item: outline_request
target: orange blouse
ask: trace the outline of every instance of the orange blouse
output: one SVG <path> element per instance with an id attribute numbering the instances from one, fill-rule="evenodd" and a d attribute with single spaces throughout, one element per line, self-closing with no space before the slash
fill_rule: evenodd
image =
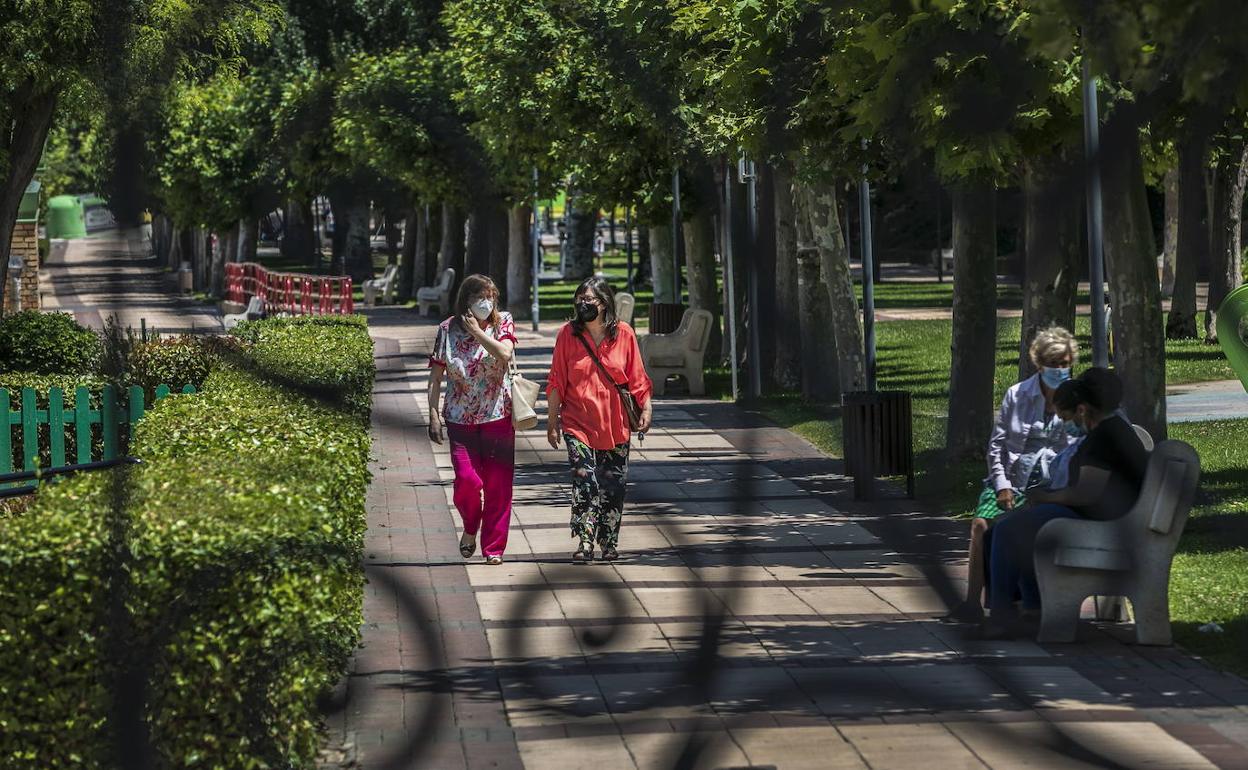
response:
<path id="1" fill-rule="evenodd" d="M 594 362 L 583 344 L 577 340 L 572 324 L 568 322 L 557 335 L 547 387 L 548 392 L 558 392 L 562 401 L 561 414 L 563 430 L 594 449 L 605 450 L 629 442 L 631 434 L 619 395 Z M 652 384 L 644 366 L 634 331 L 627 323 L 619 322 L 616 339 L 605 338 L 595 351 L 599 359 L 617 384 L 627 384 L 640 406 L 645 407 L 651 398 Z M 593 339 L 586 331 L 582 337 L 593 347 Z"/>

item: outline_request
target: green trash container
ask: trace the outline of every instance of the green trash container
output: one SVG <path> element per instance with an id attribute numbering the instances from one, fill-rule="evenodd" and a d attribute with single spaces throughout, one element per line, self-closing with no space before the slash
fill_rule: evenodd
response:
<path id="1" fill-rule="evenodd" d="M 49 199 L 48 204 L 46 230 L 49 239 L 59 239 L 80 238 L 86 236 L 86 228 L 84 208 L 81 201 L 76 196 L 62 195 Z"/>

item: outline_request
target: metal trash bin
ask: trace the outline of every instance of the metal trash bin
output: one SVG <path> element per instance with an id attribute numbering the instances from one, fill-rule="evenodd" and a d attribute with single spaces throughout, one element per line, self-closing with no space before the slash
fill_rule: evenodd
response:
<path id="1" fill-rule="evenodd" d="M 665 303 L 651 303 L 649 310 L 649 333 L 662 334 L 674 332 L 678 328 L 686 308 L 683 304 Z"/>
<path id="2" fill-rule="evenodd" d="M 915 486 L 913 451 L 912 395 L 906 391 L 871 391 L 844 394 L 842 402 L 843 455 L 848 475 L 854 476 L 854 499 L 873 499 L 875 478 L 885 476 L 907 476 L 907 497 L 915 498 Z"/>

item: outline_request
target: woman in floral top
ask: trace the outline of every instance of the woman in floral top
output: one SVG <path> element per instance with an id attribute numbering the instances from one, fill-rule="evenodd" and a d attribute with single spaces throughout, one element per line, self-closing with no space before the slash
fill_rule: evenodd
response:
<path id="1" fill-rule="evenodd" d="M 511 380 L 508 367 L 516 344 L 513 316 L 497 309 L 498 290 L 491 278 L 482 275 L 467 276 L 459 290 L 452 316 L 440 324 L 430 359 L 429 437 L 440 445 L 449 436 L 454 474 L 454 502 L 465 526 L 459 549 L 465 559 L 475 554 L 477 534 L 481 532 L 482 552 L 489 564 L 501 564 L 508 537 L 513 492 L 515 437 L 511 419 Z M 438 409 L 444 379 L 447 393 Z"/>

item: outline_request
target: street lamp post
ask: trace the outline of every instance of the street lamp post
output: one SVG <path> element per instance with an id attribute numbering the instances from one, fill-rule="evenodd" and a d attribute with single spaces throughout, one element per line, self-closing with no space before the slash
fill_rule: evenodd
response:
<path id="1" fill-rule="evenodd" d="M 680 245 L 681 198 L 679 168 L 673 166 L 672 175 L 672 238 L 673 282 L 674 296 L 672 302 L 676 305 L 681 305 L 681 263 L 680 256 L 681 252 Z"/>
<path id="2" fill-rule="evenodd" d="M 748 283 L 749 319 L 748 335 L 750 366 L 750 396 L 757 399 L 761 397 L 761 362 L 760 323 L 757 256 L 758 242 L 757 179 L 757 170 L 754 161 L 748 160 L 742 151 L 738 172 L 741 180 L 747 187 L 747 222 L 749 253 L 747 279 Z"/>
<path id="3" fill-rule="evenodd" d="M 1099 121 L 1097 99 L 1097 81 L 1092 75 L 1088 56 L 1085 50 L 1082 62 L 1082 92 L 1086 166 L 1087 212 L 1092 339 L 1093 366 L 1108 367 L 1108 355 L 1104 287 L 1103 220 L 1099 149 Z"/>
<path id="4" fill-rule="evenodd" d="M 862 177 L 860 183 L 860 237 L 862 257 L 863 303 L 863 319 L 866 391 L 871 392 L 876 390 L 876 348 L 874 324 L 874 264 L 871 219 L 870 188 L 867 176 L 868 169 L 865 162 L 862 167 Z M 866 144 L 864 139 L 863 145 L 864 151 Z"/>
<path id="5" fill-rule="evenodd" d="M 540 317 L 540 301 L 539 297 L 541 266 L 542 261 L 541 256 L 540 229 L 538 210 L 538 186 L 539 178 L 537 169 L 534 165 L 532 172 L 532 192 L 533 206 L 532 233 L 533 269 L 531 314 L 532 318 L 532 329 L 535 333 L 539 329 Z"/>

